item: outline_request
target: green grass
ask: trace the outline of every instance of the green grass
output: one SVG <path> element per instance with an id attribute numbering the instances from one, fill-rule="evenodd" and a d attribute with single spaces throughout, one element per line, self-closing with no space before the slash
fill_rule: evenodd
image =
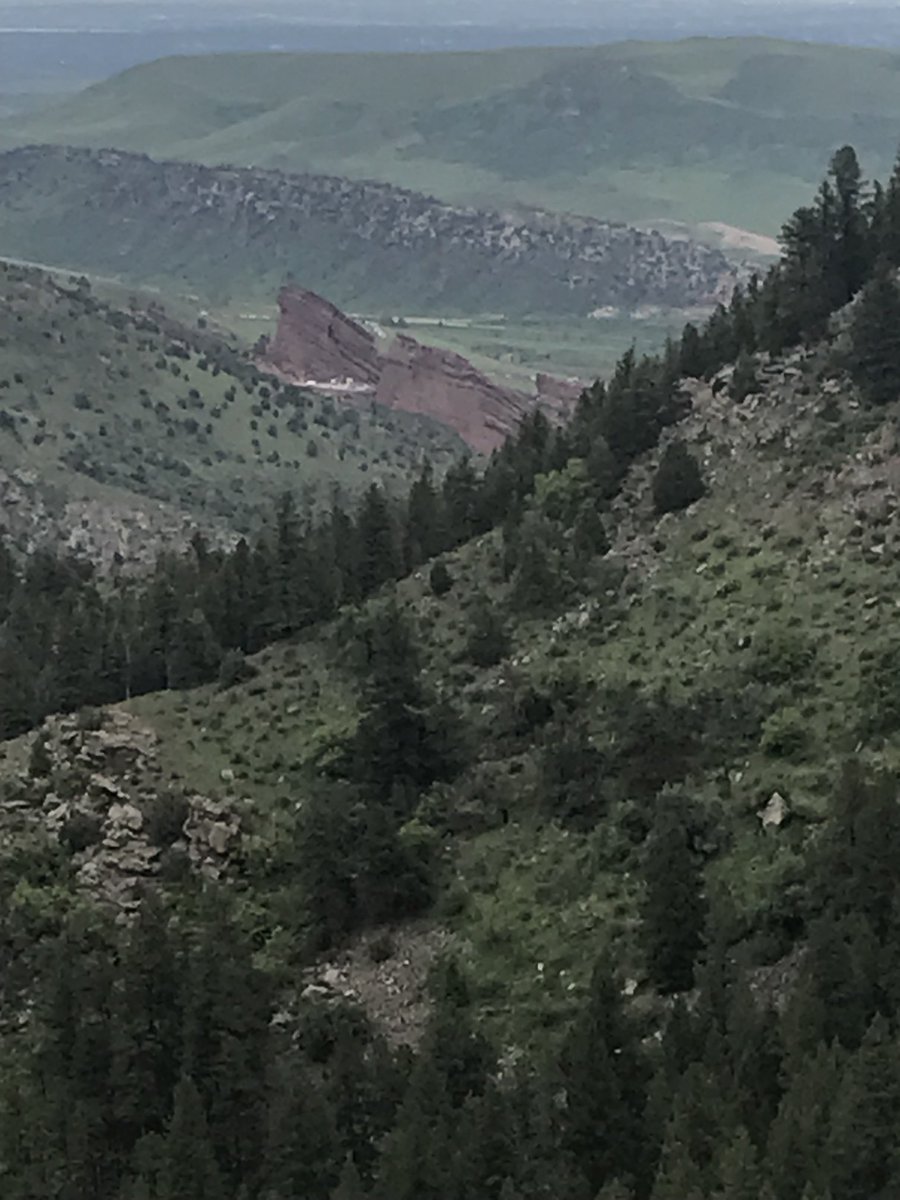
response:
<path id="1" fill-rule="evenodd" d="M 108 146 L 217 164 L 224 162 L 381 179 L 456 201 L 507 206 L 516 202 L 629 221 L 718 221 L 773 234 L 791 205 L 804 199 L 832 149 L 846 141 L 856 142 L 869 169 L 885 172 L 895 152 L 900 104 L 900 74 L 895 53 L 754 39 L 692 41 L 433 55 L 250 55 L 168 59 L 135 68 L 62 104 L 0 124 L 0 147 L 43 141 Z"/>

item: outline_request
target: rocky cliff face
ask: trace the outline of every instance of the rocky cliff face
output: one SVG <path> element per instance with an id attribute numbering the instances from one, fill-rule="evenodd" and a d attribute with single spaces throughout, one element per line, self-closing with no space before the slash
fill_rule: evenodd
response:
<path id="1" fill-rule="evenodd" d="M 499 386 L 478 371 L 464 357 L 445 350 L 422 345 L 410 337 L 399 336 L 384 358 L 376 392 L 376 402 L 388 408 L 399 408 L 428 415 L 455 430 L 477 452 L 487 454 L 501 445 L 514 430 L 533 403 L 524 394 Z"/>
<path id="2" fill-rule="evenodd" d="M 267 361 L 280 372 L 288 373 L 299 382 L 350 381 L 362 385 L 375 385 L 379 376 L 379 358 L 374 338 L 365 328 L 352 320 L 333 304 L 309 291 L 295 287 L 286 287 L 279 294 L 279 322 L 276 335 L 267 349 Z"/>
<path id="3" fill-rule="evenodd" d="M 405 334 L 397 337 L 383 354 L 378 351 L 373 336 L 328 301 L 307 290 L 289 286 L 279 296 L 280 319 L 276 335 L 261 357 L 260 365 L 290 381 L 347 399 L 371 399 L 385 408 L 428 416 L 459 434 L 475 452 L 487 454 L 500 446 L 519 424 L 525 414 L 538 405 L 559 420 L 569 412 L 582 386 L 545 375 L 539 377 L 538 395 L 529 395 L 497 384 L 457 353 L 422 344 Z"/>
<path id="4" fill-rule="evenodd" d="M 380 311 L 469 311 L 589 313 L 604 305 L 631 308 L 647 304 L 681 307 L 708 303 L 729 295 L 735 275 L 723 253 L 700 244 L 601 221 L 533 211 L 515 214 L 458 207 L 388 185 L 320 176 L 159 161 L 119 152 L 43 146 L 19 149 L 0 155 L 0 253 L 157 280 L 168 273 L 197 286 L 233 287 L 290 273 L 344 305 Z"/>

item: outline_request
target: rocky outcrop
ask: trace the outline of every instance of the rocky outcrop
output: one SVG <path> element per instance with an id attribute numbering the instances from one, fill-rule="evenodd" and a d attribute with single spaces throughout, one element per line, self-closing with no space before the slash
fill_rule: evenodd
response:
<path id="1" fill-rule="evenodd" d="M 486 454 L 499 447 L 515 429 L 532 404 L 524 394 L 499 386 L 480 372 L 465 358 L 449 351 L 423 345 L 408 336 L 399 336 L 383 360 L 375 400 L 385 407 L 425 414 L 455 430 L 477 452 Z"/>
<path id="2" fill-rule="evenodd" d="M 119 568 L 144 569 L 155 561 L 161 546 L 177 551 L 185 550 L 199 531 L 212 544 L 225 547 L 233 544 L 238 537 L 222 523 L 209 519 L 201 521 L 169 504 L 148 497 L 91 499 L 86 497 L 63 499 L 46 485 L 37 472 L 25 469 L 9 471 L 0 466 L 0 526 L 4 535 L 12 545 L 25 552 L 47 547 L 58 553 L 71 553 L 89 560 L 103 571 Z"/>
<path id="3" fill-rule="evenodd" d="M 304 288 L 283 288 L 279 296 L 280 319 L 274 340 L 262 349 L 259 365 L 291 382 L 351 400 L 365 398 L 387 408 L 426 416 L 455 431 L 475 452 L 488 454 L 501 445 L 529 411 L 540 405 L 556 420 L 567 416 L 583 385 L 541 374 L 537 395 L 529 395 L 496 383 L 460 354 L 423 344 L 406 335 L 400 335 L 380 354 L 372 335 L 327 300 Z"/>
<path id="4" fill-rule="evenodd" d="M 286 372 L 299 382 L 332 381 L 375 385 L 379 376 L 379 359 L 374 337 L 361 325 L 354 321 L 329 301 L 307 290 L 295 286 L 282 288 L 278 299 L 280 316 L 276 335 L 266 351 L 267 362 L 280 372 Z"/>
<path id="5" fill-rule="evenodd" d="M 158 756 L 159 736 L 127 711 L 113 710 L 50 718 L 31 740 L 30 762 L 5 784 L 0 804 L 0 837 L 6 840 L 38 831 L 56 840 L 70 853 L 77 883 L 95 898 L 125 911 L 136 907 L 148 886 L 194 872 L 212 880 L 223 877 L 241 846 L 241 819 L 233 804 L 164 784 Z"/>
<path id="6" fill-rule="evenodd" d="M 735 283 L 735 270 L 721 252 L 694 241 L 592 219 L 534 211 L 512 213 L 460 207 L 385 184 L 279 171 L 166 162 L 116 151 L 42 146 L 22 148 L 0 155 L 0 252 L 17 257 L 49 261 L 141 279 L 170 275 L 198 286 L 228 286 L 291 274 L 345 306 L 384 312 L 589 313 L 604 305 L 631 310 L 645 304 L 683 308 L 727 298 Z M 33 213 L 36 197 L 52 197 L 53 216 L 36 222 Z"/>

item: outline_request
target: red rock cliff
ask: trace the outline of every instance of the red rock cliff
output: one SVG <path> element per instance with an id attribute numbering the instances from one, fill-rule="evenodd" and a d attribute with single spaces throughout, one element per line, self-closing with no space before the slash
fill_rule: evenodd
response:
<path id="1" fill-rule="evenodd" d="M 516 428 L 530 406 L 526 395 L 495 384 L 460 355 L 437 348 L 424 346 L 408 336 L 399 336 L 384 359 L 376 393 L 376 401 L 385 407 L 426 414 L 453 429 L 477 452 L 488 453 L 500 446 Z"/>
<path id="2" fill-rule="evenodd" d="M 277 370 L 301 382 L 314 381 L 324 383 L 349 379 L 359 383 L 375 384 L 379 374 L 379 359 L 373 336 L 364 328 L 328 301 L 312 292 L 293 286 L 283 288 L 278 297 L 280 316 L 276 334 L 266 353 L 266 361 Z"/>
<path id="3" fill-rule="evenodd" d="M 551 418 L 565 416 L 579 389 L 566 381 L 554 381 L 550 376 L 540 376 L 537 397 L 498 385 L 459 354 L 423 345 L 408 336 L 398 336 L 384 355 L 379 355 L 373 335 L 329 302 L 310 291 L 293 286 L 284 288 L 279 296 L 280 317 L 277 332 L 260 363 L 288 379 L 346 398 L 373 397 L 383 407 L 427 415 L 457 432 L 474 451 L 487 454 L 499 447 L 516 428 L 524 415 L 539 404 Z"/>

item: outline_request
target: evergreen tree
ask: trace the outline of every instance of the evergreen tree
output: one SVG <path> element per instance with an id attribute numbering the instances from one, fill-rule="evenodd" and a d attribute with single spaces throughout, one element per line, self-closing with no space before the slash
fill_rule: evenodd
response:
<path id="1" fill-rule="evenodd" d="M 339 1183 L 351 1188 L 355 1183 L 348 1171 L 338 1174 L 339 1155 L 337 1137 L 332 1114 L 318 1087 L 296 1053 L 283 1048 L 273 1064 L 269 1086 L 269 1101 L 261 1172 L 263 1181 L 261 1191 L 262 1200 L 292 1200 L 296 1196 L 327 1196 Z"/>
<path id="2" fill-rule="evenodd" d="M 848 1062 L 835 1097 L 831 1118 L 830 1153 L 832 1164 L 832 1187 L 835 1194 L 850 1200 L 868 1200 L 872 1197 L 893 1195 L 900 1184 L 900 1146 L 897 1135 L 900 1124 L 900 1060 L 896 1042 L 885 1019 L 877 1016 L 865 1034 L 859 1049 Z"/>
<path id="3" fill-rule="evenodd" d="M 696 325 L 687 322 L 682 333 L 679 357 L 679 367 L 681 375 L 691 378 L 702 379 L 706 370 L 706 362 L 702 340 Z"/>
<path id="4" fill-rule="evenodd" d="M 653 481 L 653 498 L 656 511 L 660 514 L 681 510 L 702 497 L 706 492 L 699 466 L 682 441 L 676 440 L 669 443 L 662 456 Z"/>
<path id="5" fill-rule="evenodd" d="M 645 894 L 642 932 L 648 970 L 656 986 L 664 993 L 684 992 L 693 986 L 695 961 L 702 944 L 705 915 L 702 874 L 690 844 L 686 825 L 676 800 L 663 796 L 657 801 L 652 831 L 647 842 L 644 869 Z"/>
<path id="6" fill-rule="evenodd" d="M 161 1169 L 161 1192 L 166 1200 L 225 1200 L 226 1194 L 223 1181 L 212 1147 L 201 1097 L 190 1077 L 183 1077 L 176 1087 L 172 1119 L 163 1146 Z"/>
<path id="7" fill-rule="evenodd" d="M 429 579 L 432 594 L 438 598 L 442 598 L 452 590 L 454 581 L 443 559 L 438 559 L 433 565 L 430 572 Z"/>
<path id="8" fill-rule="evenodd" d="M 731 384 L 731 397 L 736 403 L 741 403 L 750 395 L 760 390 L 756 369 L 756 361 L 754 356 L 743 350 L 736 362 Z"/>
<path id="9" fill-rule="evenodd" d="M 388 502 L 382 490 L 377 484 L 373 484 L 364 495 L 356 522 L 360 559 L 358 567 L 358 578 L 360 594 L 367 597 L 386 583 L 397 578 L 401 574 L 396 530 Z"/>
<path id="10" fill-rule="evenodd" d="M 881 264 L 872 281 L 867 285 L 853 311 L 850 333 L 851 345 L 849 363 L 851 375 L 868 403 L 881 405 L 900 399 L 900 289 L 893 270 Z"/>
<path id="11" fill-rule="evenodd" d="M 589 1184 L 592 1195 L 613 1178 L 632 1179 L 646 1161 L 643 1115 L 645 1105 L 644 1074 L 633 1033 L 623 1013 L 619 994 L 609 962 L 601 960 L 594 969 L 589 994 L 564 1043 L 559 1069 L 565 1090 L 564 1143 Z"/>
<path id="12" fill-rule="evenodd" d="M 431 464 L 426 460 L 420 474 L 411 487 L 407 505 L 406 540 L 406 567 L 411 569 L 420 563 L 428 561 L 444 550 L 447 545 L 447 536 L 443 515 L 441 498 L 434 485 Z"/>
<path id="13" fill-rule="evenodd" d="M 508 633 L 496 602 L 492 602 L 481 592 L 477 592 L 473 598 L 467 615 L 470 630 L 466 648 L 466 655 L 473 664 L 481 668 L 487 668 L 495 665 L 508 655 L 511 646 Z"/>
<path id="14" fill-rule="evenodd" d="M 337 1185 L 331 1192 L 331 1200 L 365 1200 L 365 1191 L 353 1155 L 348 1155 L 343 1165 Z"/>
<path id="15" fill-rule="evenodd" d="M 717 1166 L 718 1186 L 714 1194 L 715 1200 L 759 1200 L 763 1184 L 763 1180 L 756 1150 L 745 1128 L 741 1127 L 726 1146 L 722 1149 Z"/>

